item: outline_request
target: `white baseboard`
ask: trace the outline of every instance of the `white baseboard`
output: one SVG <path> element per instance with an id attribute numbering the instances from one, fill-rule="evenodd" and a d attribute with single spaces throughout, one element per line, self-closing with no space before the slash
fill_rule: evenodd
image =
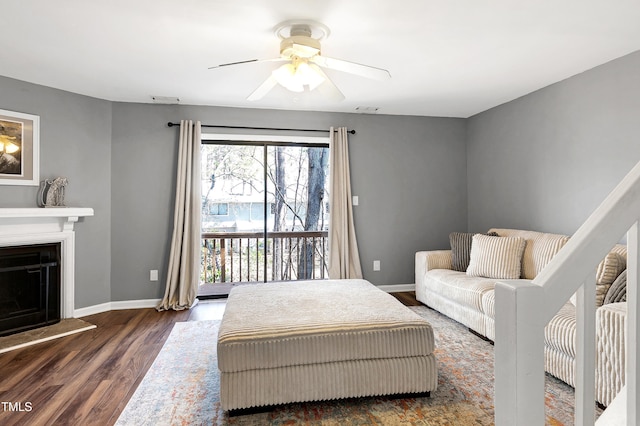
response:
<path id="1" fill-rule="evenodd" d="M 155 308 L 161 301 L 161 299 L 142 299 L 144 300 L 121 301 L 111 302 L 112 310 L 136 309 L 145 308 Z"/>
<path id="2" fill-rule="evenodd" d="M 115 310 L 151 308 L 155 308 L 160 303 L 161 299 L 145 299 L 141 300 L 119 301 L 104 303 L 74 310 L 74 318 L 79 318 L 104 312 Z"/>
<path id="3" fill-rule="evenodd" d="M 143 300 L 120 301 L 110 302 L 77 309 L 74 310 L 74 318 L 78 318 L 114 310 L 154 308 L 161 302 L 161 299 L 141 299 Z M 393 285 L 382 285 L 377 287 L 382 290 L 389 293 L 398 292 L 415 291 L 415 284 L 397 284 Z"/>
<path id="4" fill-rule="evenodd" d="M 74 310 L 73 318 L 80 318 L 85 316 L 92 315 L 104 312 L 111 311 L 111 302 L 106 303 L 100 304 Z"/>
<path id="5" fill-rule="evenodd" d="M 376 286 L 380 289 L 386 292 L 391 293 L 396 292 L 400 292 L 415 291 L 415 284 L 397 284 L 393 285 L 384 285 Z"/>

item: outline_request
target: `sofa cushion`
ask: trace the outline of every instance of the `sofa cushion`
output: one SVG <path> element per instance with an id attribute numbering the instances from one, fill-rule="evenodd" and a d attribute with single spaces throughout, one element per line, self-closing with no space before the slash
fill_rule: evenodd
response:
<path id="1" fill-rule="evenodd" d="M 496 280 L 470 276 L 463 272 L 444 269 L 435 269 L 425 273 L 424 285 L 425 289 L 429 292 L 450 300 L 460 305 L 472 308 L 478 312 L 482 312 L 482 298 L 485 293 L 494 289 Z"/>
<path id="2" fill-rule="evenodd" d="M 467 270 L 470 260 L 470 255 L 473 233 L 457 232 L 452 232 L 449 236 L 452 255 L 451 261 L 453 270 L 463 272 Z M 494 232 L 485 235 L 490 235 L 497 236 L 498 234 Z"/>
<path id="3" fill-rule="evenodd" d="M 470 276 L 484 277 L 498 279 L 516 279 L 520 278 L 522 262 L 522 257 L 526 242 L 524 238 L 518 237 L 504 237 L 488 236 L 480 234 L 473 235 L 470 259 L 470 263 L 466 273 Z"/>
<path id="4" fill-rule="evenodd" d="M 501 236 L 516 237 L 521 237 L 526 239 L 526 245 L 522 261 L 522 278 L 527 279 L 534 279 L 537 275 L 550 261 L 566 243 L 570 237 L 565 235 L 510 229 L 502 229 L 498 228 L 489 230 L 497 233 Z"/>
<path id="5" fill-rule="evenodd" d="M 565 354 L 575 360 L 576 317 L 575 305 L 567 302 L 550 321 L 545 328 L 544 332 L 545 338 L 545 346 L 550 347 L 559 352 Z"/>
<path id="6" fill-rule="evenodd" d="M 626 302 L 626 292 L 627 276 L 627 272 L 625 269 L 616 279 L 610 287 L 605 296 L 603 304 Z"/>
<path id="7" fill-rule="evenodd" d="M 624 384 L 626 356 L 625 358 L 626 347 L 627 303 L 613 303 L 602 306 L 596 310 L 595 324 L 596 328 L 596 400 L 607 406 L 614 399 Z"/>
<path id="8" fill-rule="evenodd" d="M 484 293 L 482 297 L 482 309 L 483 313 L 492 319 L 495 319 L 495 288 L 494 290 Z"/>

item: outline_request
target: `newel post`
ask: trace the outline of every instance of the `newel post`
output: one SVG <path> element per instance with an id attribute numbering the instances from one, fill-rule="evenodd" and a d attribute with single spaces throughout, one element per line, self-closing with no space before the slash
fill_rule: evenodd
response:
<path id="1" fill-rule="evenodd" d="M 543 288 L 528 280 L 511 280 L 496 283 L 495 292 L 495 327 L 496 327 L 494 372 L 495 376 L 495 425 L 500 426 L 527 425 L 544 425 L 545 421 L 544 388 L 545 384 L 544 353 Z"/>

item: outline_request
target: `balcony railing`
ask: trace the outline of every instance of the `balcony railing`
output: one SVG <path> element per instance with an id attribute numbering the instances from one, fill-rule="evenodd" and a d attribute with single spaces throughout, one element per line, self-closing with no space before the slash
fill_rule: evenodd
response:
<path id="1" fill-rule="evenodd" d="M 212 232 L 202 233 L 201 268 L 201 283 L 227 283 L 254 282 L 328 278 L 328 231 L 302 231 L 300 232 L 268 232 L 265 239 L 263 232 Z"/>

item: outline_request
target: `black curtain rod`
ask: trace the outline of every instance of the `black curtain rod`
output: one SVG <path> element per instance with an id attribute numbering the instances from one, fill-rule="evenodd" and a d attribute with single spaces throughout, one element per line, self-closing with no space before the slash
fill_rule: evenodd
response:
<path id="1" fill-rule="evenodd" d="M 212 125 L 201 124 L 201 127 L 216 128 L 238 129 L 259 130 L 284 131 L 289 131 L 312 132 L 329 132 L 329 130 L 323 129 L 301 129 L 279 128 L 258 127 L 236 126 Z M 177 123 L 167 122 L 168 127 L 179 126 L 181 123 Z M 356 130 L 348 130 L 347 133 L 356 134 Z"/>

